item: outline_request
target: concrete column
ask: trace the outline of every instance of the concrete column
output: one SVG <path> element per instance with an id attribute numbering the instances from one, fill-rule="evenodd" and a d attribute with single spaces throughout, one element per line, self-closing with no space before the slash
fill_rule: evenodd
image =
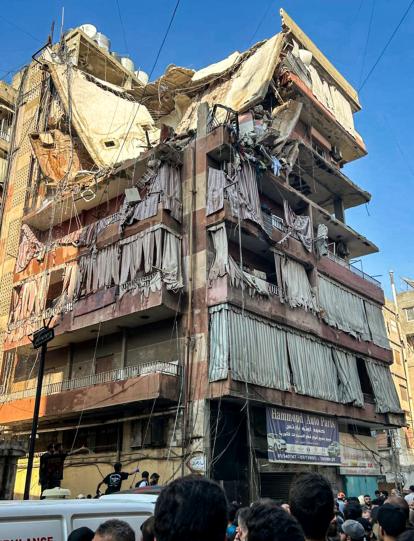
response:
<path id="1" fill-rule="evenodd" d="M 122 368 L 126 367 L 127 365 L 127 341 L 128 337 L 127 330 L 126 328 L 122 328 L 122 333 L 121 354 L 121 364 Z"/>
<path id="2" fill-rule="evenodd" d="M 336 218 L 340 221 L 345 224 L 345 212 L 342 198 L 338 197 L 335 197 L 333 202 L 334 204 L 334 213 Z"/>
<path id="3" fill-rule="evenodd" d="M 68 349 L 68 379 L 71 380 L 73 376 L 73 371 L 74 351 L 74 344 L 72 343 L 70 343 Z"/>

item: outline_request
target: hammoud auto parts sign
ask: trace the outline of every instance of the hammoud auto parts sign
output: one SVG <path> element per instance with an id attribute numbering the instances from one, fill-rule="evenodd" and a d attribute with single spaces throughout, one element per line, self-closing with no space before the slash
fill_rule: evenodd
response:
<path id="1" fill-rule="evenodd" d="M 267 407 L 266 412 L 268 458 L 269 462 L 281 462 L 302 463 L 324 465 L 341 465 L 338 424 L 335 419 L 330 417 L 310 414 L 298 411 Z"/>

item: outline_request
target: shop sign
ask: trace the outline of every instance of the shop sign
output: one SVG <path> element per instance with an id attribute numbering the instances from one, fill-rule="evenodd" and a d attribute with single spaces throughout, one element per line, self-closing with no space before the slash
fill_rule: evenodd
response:
<path id="1" fill-rule="evenodd" d="M 380 458 L 378 454 L 376 441 L 374 437 L 350 434 L 340 432 L 341 462 L 340 475 L 368 475 L 377 476 L 381 474 L 379 460 Z"/>
<path id="2" fill-rule="evenodd" d="M 329 465 L 335 466 L 340 464 L 339 431 L 337 421 L 332 417 L 316 415 L 309 413 L 279 408 L 268 407 L 266 411 L 267 429 L 268 458 L 270 462 L 284 462 Z"/>

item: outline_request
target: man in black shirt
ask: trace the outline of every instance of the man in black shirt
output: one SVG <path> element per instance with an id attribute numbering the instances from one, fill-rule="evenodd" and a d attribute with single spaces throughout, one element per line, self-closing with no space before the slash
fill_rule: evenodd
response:
<path id="1" fill-rule="evenodd" d="M 42 493 L 45 489 L 54 488 L 49 486 L 50 481 L 49 476 L 49 460 L 52 456 L 54 452 L 54 444 L 50 443 L 47 447 L 47 451 L 41 455 L 40 459 L 39 476 L 39 483 L 41 486 L 41 499 L 43 499 Z"/>
<path id="2" fill-rule="evenodd" d="M 122 481 L 128 478 L 129 476 L 139 472 L 139 467 L 130 473 L 122 472 L 122 463 L 114 463 L 114 472 L 109 474 L 98 484 L 97 489 L 97 494 L 99 494 L 99 490 L 102 485 L 106 483 L 107 487 L 105 494 L 111 494 L 120 491 L 122 485 Z"/>

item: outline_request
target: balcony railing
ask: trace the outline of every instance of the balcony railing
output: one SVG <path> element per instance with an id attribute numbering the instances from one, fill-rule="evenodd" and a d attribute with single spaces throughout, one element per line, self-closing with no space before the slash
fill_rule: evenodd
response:
<path id="1" fill-rule="evenodd" d="M 15 330 L 29 320 L 33 324 L 40 323 L 45 320 L 47 320 L 57 315 L 64 314 L 73 310 L 73 303 L 71 300 L 70 302 L 63 304 L 58 303 L 55 307 L 46 309 L 40 314 L 32 315 L 26 318 L 21 319 L 15 322 L 10 323 L 8 327 L 9 331 Z"/>
<path id="2" fill-rule="evenodd" d="M 358 275 L 362 278 L 368 281 L 381 288 L 381 284 L 378 280 L 359 269 L 355 266 L 341 258 L 328 250 L 328 258 L 342 266 L 348 269 L 352 272 Z"/>
<path id="3" fill-rule="evenodd" d="M 10 131 L 0 130 L 0 138 L 8 142 L 10 141 Z"/>
<path id="4" fill-rule="evenodd" d="M 263 212 L 262 214 L 263 218 L 263 222 L 265 231 L 271 236 L 273 228 L 274 229 L 278 230 L 285 234 L 289 233 L 289 229 L 286 225 L 283 219 L 276 215 Z M 297 240 L 300 240 L 296 232 L 297 231 L 290 231 L 290 235 Z"/>
<path id="5" fill-rule="evenodd" d="M 180 372 L 180 368 L 178 362 L 155 361 L 134 366 L 127 367 L 90 375 L 79 378 L 47 384 L 42 386 L 42 395 L 47 396 L 77 389 L 85 388 L 101 384 L 125 380 L 153 373 L 160 373 L 174 376 L 178 376 Z M 34 397 L 36 392 L 36 387 L 32 386 L 24 390 L 14 392 L 0 396 L 0 403 L 3 403 L 26 398 Z"/>

